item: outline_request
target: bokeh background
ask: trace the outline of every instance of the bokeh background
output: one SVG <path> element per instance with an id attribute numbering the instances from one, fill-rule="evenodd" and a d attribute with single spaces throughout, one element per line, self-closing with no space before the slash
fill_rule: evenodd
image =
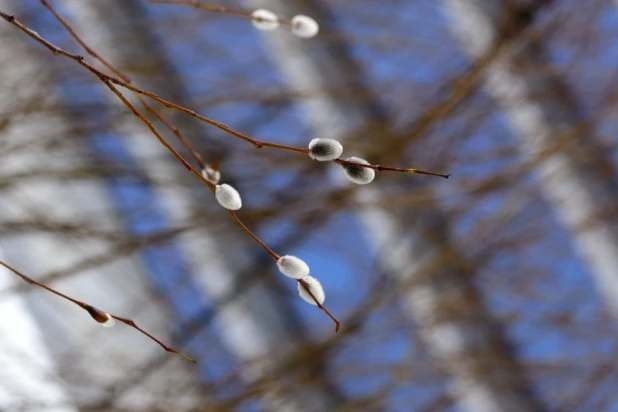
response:
<path id="1" fill-rule="evenodd" d="M 299 39 L 285 27 L 269 33 L 256 30 L 248 19 L 189 6 L 142 0 L 52 0 L 52 4 L 90 46 L 133 79 L 134 84 L 255 138 L 304 148 L 315 137 L 338 138 L 346 156 L 358 155 L 376 164 L 453 173 L 450 179 L 381 171 L 369 186 L 356 186 L 344 179 L 340 166 L 315 162 L 301 154 L 254 146 L 195 119 L 153 103 L 209 163 L 218 161 L 225 182 L 233 184 L 244 197 L 239 217 L 279 254 L 293 254 L 305 260 L 326 289 L 326 307 L 343 322 L 339 334 L 324 314 L 298 297 L 295 282 L 281 275 L 271 258 L 233 222 L 204 185 L 187 171 L 97 78 L 71 60 L 53 54 L 8 23 L 0 19 L 0 259 L 63 293 L 127 318 L 198 360 L 196 367 L 122 324 L 105 330 L 75 305 L 27 284 L 7 270 L 0 270 L 0 411 L 452 411 L 485 412 L 552 411 L 618 411 L 618 101 L 618 4 L 608 0 L 268 0 L 220 1 L 212 4 L 247 12 L 266 7 L 285 19 L 301 13 L 317 19 L 321 32 L 314 39 Z M 0 0 L 0 7 L 50 41 L 99 67 L 38 0 Z M 173 146 L 189 159 L 189 154 L 153 115 L 145 113 Z"/>

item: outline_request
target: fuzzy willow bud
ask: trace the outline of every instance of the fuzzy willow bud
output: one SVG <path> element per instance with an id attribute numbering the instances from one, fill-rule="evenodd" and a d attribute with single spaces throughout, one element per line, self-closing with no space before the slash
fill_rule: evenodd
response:
<path id="1" fill-rule="evenodd" d="M 253 26 L 260 30 L 267 31 L 271 31 L 276 29 L 279 27 L 279 23 L 277 15 L 268 10 L 262 9 L 257 9 L 252 14 L 252 22 Z"/>
<path id="2" fill-rule="evenodd" d="M 232 210 L 237 210 L 242 207 L 242 203 L 241 198 L 238 192 L 231 185 L 225 184 L 217 185 L 215 189 L 215 194 L 216 198 L 220 205 L 227 209 Z"/>
<path id="3" fill-rule="evenodd" d="M 303 15 L 297 15 L 292 18 L 291 22 L 292 28 L 292 33 L 302 38 L 310 38 L 315 36 L 319 31 L 319 25 L 315 20 L 310 17 Z"/>
<path id="4" fill-rule="evenodd" d="M 220 171 L 216 170 L 210 166 L 206 166 L 202 171 L 201 173 L 203 178 L 205 179 L 211 183 L 216 184 L 218 184 L 220 180 L 221 176 Z"/>
<path id="5" fill-rule="evenodd" d="M 367 184 L 373 181 L 375 177 L 375 170 L 357 165 L 343 164 L 344 173 L 349 180 L 357 184 Z M 363 159 L 356 157 L 351 157 L 345 160 L 347 161 L 364 164 L 371 164 Z"/>
<path id="6" fill-rule="evenodd" d="M 337 159 L 342 155 L 343 149 L 341 143 L 336 140 L 332 139 L 324 138 L 314 138 L 309 144 L 309 148 L 310 150 L 309 155 L 312 159 L 320 161 L 329 161 Z"/>
<path id="7" fill-rule="evenodd" d="M 298 281 L 298 291 L 301 298 L 307 302 L 313 305 L 317 306 L 316 302 L 312 297 L 305 289 L 302 284 L 303 283 L 307 286 L 317 301 L 322 305 L 325 300 L 325 293 L 320 282 L 316 279 L 310 276 L 306 276 Z"/>
<path id="8" fill-rule="evenodd" d="M 294 256 L 286 255 L 279 258 L 277 262 L 278 267 L 282 274 L 294 279 L 301 279 L 309 275 L 310 269 L 308 265 L 302 260 Z"/>

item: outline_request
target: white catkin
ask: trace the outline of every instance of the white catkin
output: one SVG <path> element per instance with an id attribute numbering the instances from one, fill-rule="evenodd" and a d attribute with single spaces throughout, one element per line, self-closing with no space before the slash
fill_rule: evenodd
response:
<path id="1" fill-rule="evenodd" d="M 271 31 L 276 29 L 279 27 L 279 23 L 277 15 L 268 10 L 262 9 L 257 9 L 252 14 L 252 23 L 254 27 L 260 30 L 267 31 Z"/>
<path id="2" fill-rule="evenodd" d="M 313 37 L 317 35 L 319 31 L 319 26 L 317 22 L 312 18 L 304 15 L 297 15 L 292 18 L 291 22 L 292 26 L 292 33 L 302 38 L 309 38 Z"/>
<path id="3" fill-rule="evenodd" d="M 220 171 L 216 170 L 209 166 L 205 166 L 207 167 L 203 169 L 201 173 L 204 178 L 205 179 L 210 182 L 214 184 L 218 184 L 220 180 L 221 176 Z"/>
<path id="4" fill-rule="evenodd" d="M 313 305 L 317 306 L 316 303 L 309 293 L 305 290 L 301 283 L 302 280 L 308 285 L 309 289 L 319 303 L 322 304 L 325 300 L 325 293 L 320 282 L 316 279 L 310 276 L 306 276 L 298 282 L 298 291 L 301 298 L 307 302 Z"/>
<path id="5" fill-rule="evenodd" d="M 312 159 L 320 161 L 329 161 L 337 159 L 340 157 L 343 151 L 343 147 L 340 142 L 334 139 L 324 138 L 314 138 L 309 144 L 309 148 L 310 150 L 309 155 Z"/>
<path id="6" fill-rule="evenodd" d="M 232 210 L 237 210 L 242 207 L 242 203 L 241 198 L 238 192 L 231 185 L 225 184 L 217 185 L 215 189 L 215 194 L 216 198 L 220 205 L 227 209 Z"/>
<path id="7" fill-rule="evenodd" d="M 347 165 L 342 165 L 345 174 L 348 179 L 353 182 L 360 185 L 367 184 L 373 181 L 375 177 L 375 170 L 355 165 Z M 369 162 L 363 159 L 356 157 L 351 157 L 345 160 L 347 161 L 364 164 L 370 164 Z"/>
<path id="8" fill-rule="evenodd" d="M 115 320 L 110 314 L 106 313 L 105 313 L 107 320 L 100 324 L 104 327 L 108 327 L 106 328 L 113 327 L 115 324 Z"/>
<path id="9" fill-rule="evenodd" d="M 282 274 L 294 279 L 301 279 L 309 275 L 310 269 L 308 265 L 302 260 L 294 256 L 286 255 L 279 258 L 277 262 L 277 265 Z"/>

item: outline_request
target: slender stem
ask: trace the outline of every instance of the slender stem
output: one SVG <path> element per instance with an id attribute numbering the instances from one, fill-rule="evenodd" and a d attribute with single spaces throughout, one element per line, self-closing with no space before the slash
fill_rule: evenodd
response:
<path id="1" fill-rule="evenodd" d="M 224 7 L 205 4 L 197 0 L 148 0 L 154 4 L 165 4 L 182 5 L 189 6 L 201 9 L 212 12 L 223 14 L 227 14 L 234 15 L 247 18 L 252 19 L 251 13 L 242 12 Z"/>
<path id="2" fill-rule="evenodd" d="M 254 18 L 251 13 L 243 12 L 231 9 L 224 7 L 205 4 L 197 0 L 148 0 L 154 4 L 167 4 L 188 6 L 193 7 L 212 12 L 237 16 L 247 18 L 253 20 Z M 285 25 L 291 26 L 291 20 L 285 19 L 278 19 L 279 23 Z"/>
<path id="3" fill-rule="evenodd" d="M 310 152 L 310 148 L 301 148 L 284 145 L 269 142 L 261 141 L 260 140 L 260 145 L 265 147 L 269 147 L 295 152 L 306 154 Z"/>
<path id="4" fill-rule="evenodd" d="M 416 169 L 410 168 L 412 169 L 404 169 L 403 171 L 406 173 L 411 173 L 428 175 L 440 177 L 447 179 L 452 175 L 450 174 L 444 174 L 432 172 L 423 171 Z M 379 170 L 390 170 L 397 171 L 399 170 L 387 168 L 377 169 Z"/>
<path id="5" fill-rule="evenodd" d="M 0 261 L 0 265 L 1 265 L 8 269 L 21 278 L 30 284 L 33 284 L 42 288 L 73 303 L 85 309 L 86 305 L 82 302 L 72 298 L 45 285 L 29 277 L 2 261 Z"/>
<path id="6" fill-rule="evenodd" d="M 230 210 L 227 211 L 235 221 L 241 230 L 243 231 L 253 238 L 275 261 L 279 260 L 280 256 L 271 249 L 256 235 L 251 231 L 248 228 L 237 216 L 235 213 Z"/>
<path id="7" fill-rule="evenodd" d="M 168 352 L 177 354 L 183 357 L 189 361 L 193 363 L 198 363 L 194 359 L 179 351 L 169 346 L 168 346 L 140 327 L 132 320 L 127 318 L 120 317 L 112 314 L 110 316 L 119 321 L 129 326 L 134 328 L 154 341 L 159 344 L 162 348 Z"/>

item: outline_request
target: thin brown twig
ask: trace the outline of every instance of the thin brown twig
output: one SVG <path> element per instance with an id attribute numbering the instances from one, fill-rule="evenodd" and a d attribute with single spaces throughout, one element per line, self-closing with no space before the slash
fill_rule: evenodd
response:
<path id="1" fill-rule="evenodd" d="M 197 8 L 212 12 L 223 14 L 227 14 L 234 15 L 251 19 L 252 17 L 251 13 L 243 12 L 231 9 L 224 7 L 205 4 L 197 0 L 148 0 L 154 4 L 162 4 L 183 5 Z"/>
<path id="2" fill-rule="evenodd" d="M 251 237 L 259 244 L 260 244 L 267 253 L 276 261 L 281 257 L 266 245 L 262 240 L 250 230 L 248 228 L 238 217 L 233 211 L 227 210 L 230 215 L 234 220 L 241 230 L 248 234 Z"/>
<path id="3" fill-rule="evenodd" d="M 74 54 L 62 49 L 43 38 L 39 34 L 25 26 L 12 16 L 0 11 L 0 16 L 10 23 L 14 25 L 37 41 L 42 44 L 56 55 L 62 55 L 75 61 L 90 71 L 102 80 L 110 82 L 139 94 L 146 96 L 169 108 L 176 110 L 198 119 L 218 128 L 232 135 L 248 142 L 258 148 L 266 147 L 306 154 L 311 151 L 307 148 L 301 148 L 269 142 L 253 138 L 230 128 L 224 124 L 201 115 L 192 110 L 166 100 L 151 92 L 138 88 L 127 82 L 112 76 L 107 75 L 84 61 L 83 56 Z M 445 177 L 448 175 L 423 171 L 416 169 L 407 169 L 391 168 L 377 165 L 357 164 L 359 166 L 379 170 L 421 174 Z"/>
<path id="4" fill-rule="evenodd" d="M 91 305 L 68 296 L 44 284 L 37 281 L 26 275 L 1 260 L 0 264 L 28 283 L 42 288 L 58 296 L 75 304 L 81 308 L 87 311 L 94 320 L 100 323 L 103 323 L 109 319 L 107 315 L 137 330 L 161 346 L 165 351 L 177 354 L 194 363 L 198 363 L 193 359 L 182 352 L 167 345 L 137 325 L 133 320 L 108 313 L 100 310 Z"/>
<path id="5" fill-rule="evenodd" d="M 251 13 L 244 12 L 231 9 L 225 7 L 206 4 L 202 3 L 198 0 L 148 0 L 154 4 L 161 4 L 180 5 L 192 7 L 212 12 L 237 16 L 250 19 L 252 20 L 255 19 Z M 278 19 L 279 23 L 290 26 L 292 25 L 291 20 L 287 19 Z"/>

